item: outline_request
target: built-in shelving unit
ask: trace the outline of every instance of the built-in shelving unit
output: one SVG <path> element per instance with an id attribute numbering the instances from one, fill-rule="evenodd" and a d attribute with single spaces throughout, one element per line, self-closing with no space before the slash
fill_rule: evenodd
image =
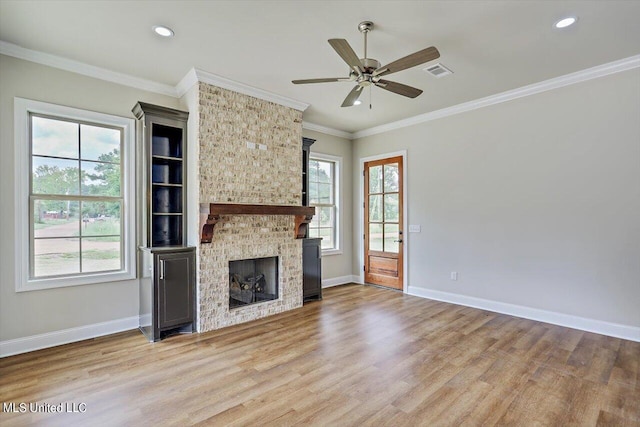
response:
<path id="1" fill-rule="evenodd" d="M 140 176 L 138 188 L 146 188 L 146 197 L 140 198 L 139 209 L 141 213 L 141 246 L 154 247 L 181 246 L 185 244 L 186 168 L 185 162 L 186 146 L 186 130 L 188 113 L 144 103 L 138 103 L 133 111 L 140 123 L 139 136 L 140 146 L 138 151 Z"/>
<path id="2" fill-rule="evenodd" d="M 303 301 L 316 300 L 322 299 L 321 274 L 321 238 L 309 238 L 308 225 L 305 230 L 303 245 Z M 315 141 L 314 139 L 303 137 L 302 142 L 302 206 L 309 206 L 309 196 L 308 192 L 309 186 L 309 171 L 310 147 Z"/>
<path id="3" fill-rule="evenodd" d="M 196 330 L 195 311 L 195 248 L 186 246 L 186 137 L 188 113 L 181 111 L 139 102 L 132 110 L 138 120 L 137 131 L 138 148 L 137 152 L 138 226 L 140 291 L 139 328 L 150 341 L 157 341 L 175 332 L 192 332 Z"/>
<path id="4" fill-rule="evenodd" d="M 309 186 L 309 179 L 308 172 L 310 149 L 311 145 L 316 141 L 309 138 L 303 137 L 302 144 L 302 204 L 304 206 L 309 206 L 308 190 Z"/>

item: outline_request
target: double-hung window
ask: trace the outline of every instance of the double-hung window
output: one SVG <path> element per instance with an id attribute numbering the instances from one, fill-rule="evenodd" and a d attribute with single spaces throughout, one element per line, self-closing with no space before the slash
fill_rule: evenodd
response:
<path id="1" fill-rule="evenodd" d="M 21 247 L 17 253 L 21 258 L 17 287 L 19 291 L 93 283 L 133 278 L 134 264 L 132 242 L 133 211 L 132 165 L 133 123 L 130 119 L 16 98 L 15 102 L 17 154 L 16 174 L 20 185 L 17 196 L 17 212 L 21 236 L 18 240 Z"/>
<path id="2" fill-rule="evenodd" d="M 339 157 L 321 154 L 311 153 L 309 163 L 309 205 L 316 207 L 316 212 L 309 226 L 309 237 L 319 237 L 323 239 L 321 245 L 324 254 L 340 253 L 339 214 L 339 182 L 341 161 Z"/>

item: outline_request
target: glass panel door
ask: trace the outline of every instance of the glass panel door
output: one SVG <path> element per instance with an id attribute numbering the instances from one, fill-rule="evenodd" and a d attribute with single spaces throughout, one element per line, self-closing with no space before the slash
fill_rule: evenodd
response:
<path id="1" fill-rule="evenodd" d="M 392 158 L 365 163 L 365 282 L 402 289 L 402 244 L 403 240 L 402 227 L 402 157 Z"/>

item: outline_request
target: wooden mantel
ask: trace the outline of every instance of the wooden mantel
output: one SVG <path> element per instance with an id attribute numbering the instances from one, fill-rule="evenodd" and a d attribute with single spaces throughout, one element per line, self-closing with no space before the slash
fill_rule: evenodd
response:
<path id="1" fill-rule="evenodd" d="M 211 243 L 213 236 L 214 226 L 219 222 L 222 215 L 295 215 L 295 222 L 294 237 L 297 239 L 304 238 L 306 234 L 308 225 L 312 218 L 315 212 L 315 207 L 279 205 L 258 205 L 240 204 L 202 203 L 200 207 L 201 239 L 201 243 Z"/>

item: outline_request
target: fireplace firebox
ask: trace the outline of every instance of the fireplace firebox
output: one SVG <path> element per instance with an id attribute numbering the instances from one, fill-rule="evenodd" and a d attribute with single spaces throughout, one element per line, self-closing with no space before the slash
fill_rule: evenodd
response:
<path id="1" fill-rule="evenodd" d="M 278 299 L 278 257 L 261 258 L 229 261 L 229 308 L 232 309 L 263 302 Z"/>

